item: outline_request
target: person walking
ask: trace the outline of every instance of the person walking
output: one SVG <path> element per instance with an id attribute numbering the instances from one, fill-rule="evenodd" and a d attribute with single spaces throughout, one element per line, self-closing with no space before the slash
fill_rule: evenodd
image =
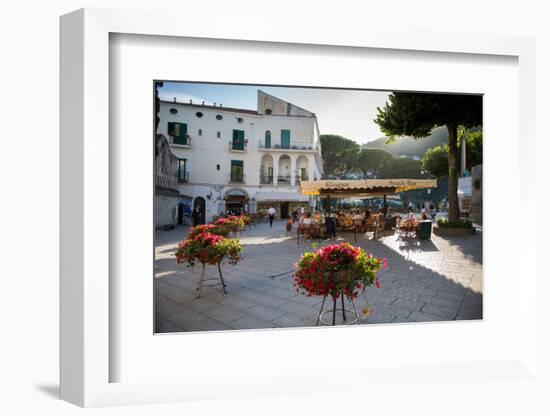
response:
<path id="1" fill-rule="evenodd" d="M 267 212 L 269 220 L 270 228 L 272 228 L 274 217 L 275 219 L 276 212 L 275 208 L 272 206 L 271 205 Z"/>
<path id="2" fill-rule="evenodd" d="M 197 206 L 194 210 L 192 215 L 193 219 L 193 225 L 196 226 L 200 224 L 201 216 L 201 212 L 199 206 Z"/>

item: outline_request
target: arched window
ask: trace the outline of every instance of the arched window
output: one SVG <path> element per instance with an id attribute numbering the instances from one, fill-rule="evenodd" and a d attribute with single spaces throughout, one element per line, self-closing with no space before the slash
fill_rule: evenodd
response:
<path id="1" fill-rule="evenodd" d="M 265 133 L 265 148 L 271 148 L 271 133 L 268 129 Z"/>

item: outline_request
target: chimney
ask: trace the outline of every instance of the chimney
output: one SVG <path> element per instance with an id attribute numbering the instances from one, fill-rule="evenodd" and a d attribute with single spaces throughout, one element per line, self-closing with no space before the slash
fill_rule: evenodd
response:
<path id="1" fill-rule="evenodd" d="M 176 102 L 176 97 L 173 97 L 173 100 L 175 104 Z"/>

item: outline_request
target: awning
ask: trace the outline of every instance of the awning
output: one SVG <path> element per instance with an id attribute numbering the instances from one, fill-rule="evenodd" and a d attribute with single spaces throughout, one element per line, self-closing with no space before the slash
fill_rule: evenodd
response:
<path id="1" fill-rule="evenodd" d="M 364 180 L 334 180 L 304 181 L 300 182 L 300 192 L 305 195 L 315 195 L 337 197 L 364 197 L 376 195 L 387 195 L 414 189 L 433 188 L 437 187 L 437 181 L 434 179 L 368 179 Z"/>
<path id="2" fill-rule="evenodd" d="M 258 202 L 308 202 L 309 198 L 307 195 L 303 195 L 297 192 L 258 192 L 255 197 Z"/>

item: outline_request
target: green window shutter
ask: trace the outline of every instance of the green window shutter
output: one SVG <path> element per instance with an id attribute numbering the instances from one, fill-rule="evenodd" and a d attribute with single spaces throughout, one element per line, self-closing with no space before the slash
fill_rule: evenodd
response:
<path id="1" fill-rule="evenodd" d="M 243 150 L 244 148 L 244 130 L 233 130 L 233 133 L 232 148 L 236 150 Z"/>
<path id="2" fill-rule="evenodd" d="M 285 148 L 286 149 L 290 148 L 290 130 L 281 130 L 281 148 Z"/>
<path id="3" fill-rule="evenodd" d="M 187 124 L 183 123 L 168 123 L 170 124 L 168 125 L 173 124 L 172 130 L 172 134 L 171 134 L 174 138 L 174 143 L 176 144 L 185 145 L 189 144 L 186 142 L 188 141 L 186 137 L 187 133 Z"/>
<path id="4" fill-rule="evenodd" d="M 239 160 L 232 160 L 231 163 L 231 181 L 234 182 L 243 182 L 244 180 L 244 170 L 243 161 Z"/>
<path id="5" fill-rule="evenodd" d="M 176 123 L 172 122 L 168 122 L 168 135 L 170 136 L 174 136 L 175 126 Z"/>
<path id="6" fill-rule="evenodd" d="M 265 132 L 265 148 L 271 148 L 271 133 L 269 130 Z"/>

